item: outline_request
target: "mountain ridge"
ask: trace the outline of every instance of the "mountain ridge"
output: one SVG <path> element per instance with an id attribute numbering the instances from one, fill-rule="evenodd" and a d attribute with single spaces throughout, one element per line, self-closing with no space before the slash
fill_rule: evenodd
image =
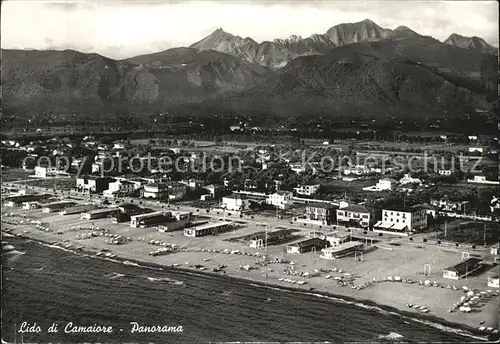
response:
<path id="1" fill-rule="evenodd" d="M 370 20 L 360 22 L 340 24 L 333 27 L 323 34 L 314 34 L 305 38 L 296 35 L 259 43 L 251 38 L 236 36 L 219 29 L 189 47 L 179 47 L 119 60 L 114 60 L 98 54 L 87 54 L 72 50 L 52 51 L 29 51 L 2 49 L 2 77 L 3 105 L 12 113 L 28 117 L 31 113 L 78 114 L 155 113 L 184 108 L 188 105 L 200 113 L 226 113 L 231 111 L 292 116 L 301 113 L 330 116 L 403 116 L 457 116 L 471 112 L 475 108 L 490 108 L 497 97 L 497 76 L 498 62 L 495 55 L 482 53 L 483 42 L 454 36 L 452 41 L 444 43 L 428 36 L 423 36 L 403 25 L 393 30 L 382 28 Z M 472 46 L 464 46 L 466 42 L 478 43 Z"/>

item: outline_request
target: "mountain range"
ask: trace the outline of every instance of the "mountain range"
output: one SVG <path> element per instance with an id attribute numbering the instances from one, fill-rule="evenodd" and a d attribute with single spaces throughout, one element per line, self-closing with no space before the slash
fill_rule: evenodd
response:
<path id="1" fill-rule="evenodd" d="M 477 37 L 464 37 L 453 33 L 444 43 L 401 26 L 394 30 L 382 28 L 370 20 L 360 22 L 336 25 L 323 34 L 316 34 L 306 38 L 293 35 L 288 38 L 259 43 L 251 38 L 242 38 L 218 29 L 208 36 L 188 47 L 181 47 L 121 60 L 115 60 L 96 54 L 86 54 L 71 50 L 57 51 L 2 50 L 2 88 L 3 114 L 24 115 L 31 113 L 77 113 L 97 114 L 128 111 L 156 113 L 186 104 L 194 108 L 222 113 L 226 111 L 253 112 L 292 116 L 299 114 L 318 114 L 341 117 L 359 116 L 459 116 L 479 108 L 490 108 L 497 98 L 498 50 Z"/>

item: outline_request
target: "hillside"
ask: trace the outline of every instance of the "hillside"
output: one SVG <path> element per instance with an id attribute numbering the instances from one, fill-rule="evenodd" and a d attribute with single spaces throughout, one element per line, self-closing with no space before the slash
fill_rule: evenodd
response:
<path id="1" fill-rule="evenodd" d="M 466 113 L 473 113 L 476 108 L 487 108 L 494 97 L 494 93 L 490 86 L 496 79 L 495 73 L 484 75 L 482 73 L 494 70 L 495 60 L 481 60 L 481 56 L 469 51 L 445 45 L 433 39 L 412 37 L 385 40 L 378 42 L 365 42 L 347 45 L 335 49 L 323 56 L 304 56 L 291 61 L 287 66 L 258 86 L 235 94 L 226 95 L 219 99 L 219 105 L 229 109 L 264 111 L 283 116 L 295 114 L 311 114 L 350 118 L 358 116 L 376 118 L 417 118 L 421 117 L 448 118 L 462 116 Z M 453 61 L 447 60 L 451 55 L 456 57 Z"/>
<path id="2" fill-rule="evenodd" d="M 28 51 L 2 50 L 3 60 L 2 86 L 3 85 L 4 106 L 39 112 L 92 112 L 113 111 L 119 104 L 155 104 L 159 106 L 179 102 L 201 100 L 220 91 L 241 89 L 257 82 L 270 71 L 259 65 L 253 64 L 235 57 L 214 51 L 199 52 L 188 48 L 175 48 L 164 52 L 136 57 L 121 61 L 117 61 L 95 54 L 85 54 L 74 51 Z"/>
<path id="3" fill-rule="evenodd" d="M 443 43 L 451 45 L 461 48 L 470 50 L 481 53 L 493 55 L 498 55 L 498 49 L 488 44 L 482 38 L 473 36 L 474 37 L 467 37 L 459 35 L 454 33 L 449 36 Z"/>
<path id="4" fill-rule="evenodd" d="M 184 114 L 192 109 L 194 115 L 205 114 L 241 113 L 288 116 L 326 116 L 340 118 L 366 117 L 395 119 L 409 117 L 418 119 L 468 116 L 478 108 L 487 110 L 497 99 L 497 78 L 498 62 L 496 56 L 482 52 L 482 42 L 472 39 L 474 46 L 464 45 L 468 40 L 455 37 L 445 44 L 431 37 L 423 36 L 404 26 L 391 30 L 385 29 L 370 21 L 366 20 L 358 23 L 336 25 L 325 33 L 303 38 L 296 36 L 270 42 L 256 43 L 253 39 L 234 36 L 220 29 L 190 47 L 175 48 L 118 61 L 96 54 L 86 54 L 71 50 L 57 51 L 40 51 L 2 50 L 2 114 L 24 119 L 36 114 L 55 124 L 57 116 L 62 124 L 68 117 L 89 120 L 99 117 L 102 121 L 119 116 L 133 116 L 138 113 L 178 112 Z"/>

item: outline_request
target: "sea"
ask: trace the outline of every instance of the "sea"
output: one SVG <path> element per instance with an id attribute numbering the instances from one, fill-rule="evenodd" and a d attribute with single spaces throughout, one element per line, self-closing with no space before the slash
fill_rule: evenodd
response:
<path id="1" fill-rule="evenodd" d="M 382 308 L 305 291 L 286 289 L 224 277 L 170 269 L 128 261 L 100 258 L 23 238 L 8 235 L 2 237 L 2 243 L 11 245 L 10 250 L 2 253 L 2 340 L 11 343 L 44 343 L 197 343 L 220 342 L 326 342 L 337 343 L 358 342 L 459 343 L 479 341 L 480 337 L 476 337 L 466 331 L 420 318 L 415 318 Z M 112 326 L 113 333 L 65 333 L 65 326 L 94 326 Z M 170 326 L 182 331 L 157 333 L 131 332 L 133 321 L 142 326 Z M 42 331 L 35 333 L 18 333 L 22 322 L 37 326 Z M 47 331 L 52 324 L 57 324 L 58 332 Z"/>

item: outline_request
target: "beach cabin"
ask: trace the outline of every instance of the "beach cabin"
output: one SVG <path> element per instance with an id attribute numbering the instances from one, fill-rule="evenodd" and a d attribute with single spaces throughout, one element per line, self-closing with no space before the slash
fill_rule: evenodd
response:
<path id="1" fill-rule="evenodd" d="M 192 227 L 186 228 L 184 230 L 184 235 L 188 237 L 197 237 L 209 235 L 213 235 L 226 229 L 233 224 L 229 221 L 221 221 L 219 222 L 211 222 Z"/>
<path id="2" fill-rule="evenodd" d="M 105 218 L 114 214 L 119 211 L 118 208 L 104 208 L 100 209 L 97 209 L 81 213 L 81 219 L 85 219 L 87 220 Z"/>
<path id="3" fill-rule="evenodd" d="M 191 212 L 187 212 L 183 211 L 185 212 L 172 212 L 171 217 L 172 215 L 172 217 L 171 221 L 162 224 L 158 226 L 159 233 L 160 232 L 168 232 L 182 229 L 184 228 L 191 223 Z"/>
<path id="4" fill-rule="evenodd" d="M 26 202 L 33 202 L 37 201 L 40 202 L 40 201 L 48 199 L 52 197 L 51 195 L 44 194 L 42 195 L 31 195 L 11 196 L 7 197 L 2 200 L 5 206 L 10 207 L 20 206 L 24 204 Z"/>
<path id="5" fill-rule="evenodd" d="M 130 216 L 130 226 L 134 228 L 138 228 L 141 226 L 141 222 L 144 223 L 146 219 L 150 218 L 154 218 L 163 217 L 166 213 L 163 211 L 155 211 L 157 212 L 152 212 L 146 213 Z"/>
<path id="6" fill-rule="evenodd" d="M 68 208 L 73 206 L 77 203 L 73 202 L 66 201 L 62 201 L 60 202 L 56 202 L 47 204 L 40 210 L 44 213 L 51 213 L 60 211 L 66 208 Z"/>
<path id="7" fill-rule="evenodd" d="M 337 245 L 339 246 L 322 249 L 320 257 L 326 259 L 337 259 L 354 253 L 357 251 L 361 251 L 363 247 L 363 244 L 359 242 L 348 242 Z"/>
<path id="8" fill-rule="evenodd" d="M 488 287 L 499 288 L 499 276 L 497 275 L 498 276 L 489 277 L 488 280 Z"/>
<path id="9" fill-rule="evenodd" d="M 456 280 L 467 277 L 471 273 L 481 268 L 482 263 L 482 259 L 472 257 L 462 261 L 459 263 L 450 267 L 443 269 L 443 278 L 453 279 Z"/>
<path id="10" fill-rule="evenodd" d="M 95 205 L 89 204 L 91 205 L 83 205 L 66 208 L 60 211 L 59 214 L 62 215 L 66 215 L 79 214 L 97 209 L 97 206 Z"/>
<path id="11" fill-rule="evenodd" d="M 336 231 L 335 232 L 329 233 L 325 235 L 325 239 L 331 247 L 335 247 L 339 246 L 339 245 L 350 241 L 350 236 L 348 235 L 342 235 L 340 232 Z"/>
<path id="12" fill-rule="evenodd" d="M 287 246 L 287 253 L 298 254 L 313 251 L 320 250 L 326 247 L 326 240 L 324 240 L 320 238 L 312 238 L 310 239 L 305 240 L 295 243 L 291 244 Z"/>
<path id="13" fill-rule="evenodd" d="M 266 246 L 266 239 L 268 245 L 278 243 L 286 239 L 290 236 L 290 231 L 286 229 L 270 232 L 267 233 L 267 237 L 265 232 L 260 232 L 254 233 L 250 241 L 250 248 L 258 248 Z"/>

